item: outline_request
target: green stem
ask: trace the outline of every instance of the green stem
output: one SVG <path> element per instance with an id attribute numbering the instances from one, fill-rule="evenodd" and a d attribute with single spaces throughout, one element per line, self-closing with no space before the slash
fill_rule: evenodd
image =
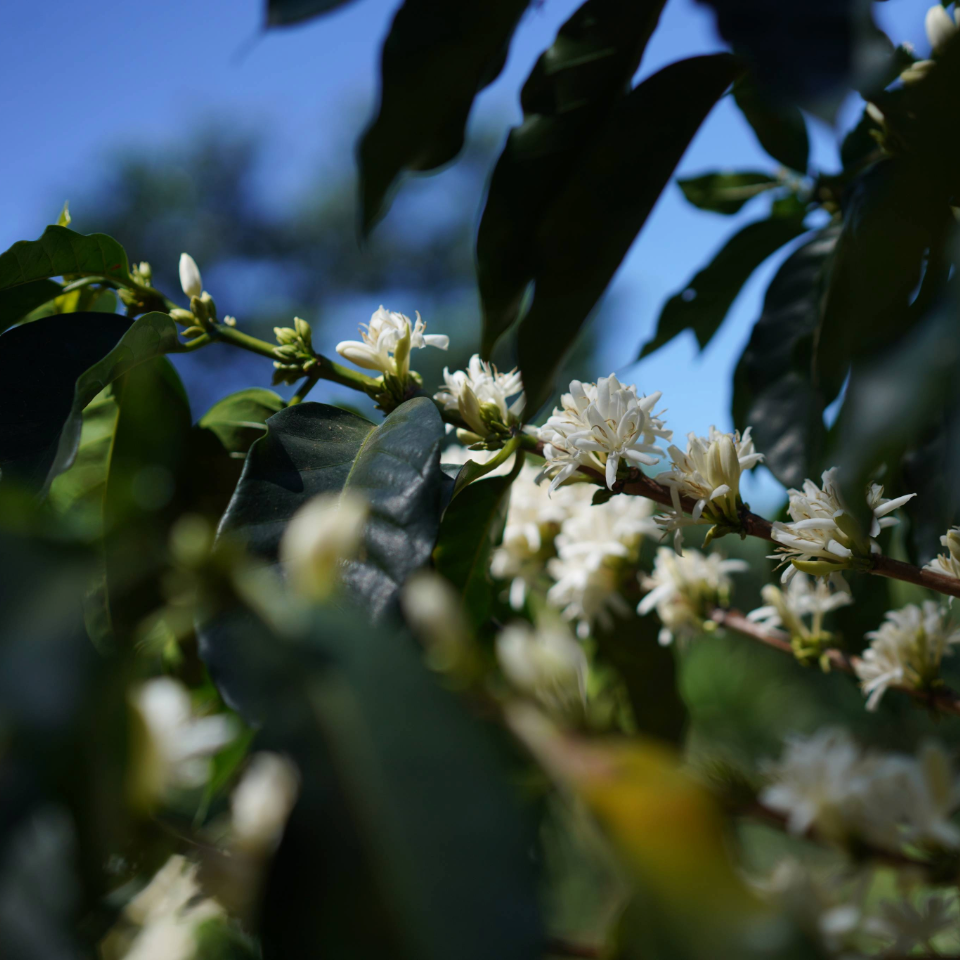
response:
<path id="1" fill-rule="evenodd" d="M 310 374 L 301 384 L 295 393 L 288 402 L 288 406 L 296 405 L 301 402 L 310 391 L 316 384 L 320 378 L 319 375 Z"/>

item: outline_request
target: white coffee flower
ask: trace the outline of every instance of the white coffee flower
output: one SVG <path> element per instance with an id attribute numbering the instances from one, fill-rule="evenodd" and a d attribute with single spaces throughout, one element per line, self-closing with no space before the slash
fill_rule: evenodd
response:
<path id="1" fill-rule="evenodd" d="M 123 914 L 129 922 L 140 928 L 124 956 L 124 960 L 192 960 L 199 950 L 198 927 L 211 920 L 226 919 L 226 914 L 222 906 L 209 897 L 204 897 L 197 879 L 198 867 L 176 854 L 168 860 L 146 887 L 127 904 Z"/>
<path id="2" fill-rule="evenodd" d="M 833 638 L 823 628 L 823 619 L 826 614 L 836 609 L 853 603 L 853 598 L 840 577 L 836 577 L 834 582 L 825 578 L 813 578 L 798 572 L 784 590 L 770 584 L 764 586 L 760 592 L 765 604 L 747 614 L 748 619 L 770 629 L 782 627 L 800 647 L 808 649 L 812 655 L 826 642 Z"/>
<path id="3" fill-rule="evenodd" d="M 548 603 L 560 610 L 565 619 L 576 622 L 578 636 L 586 638 L 594 626 L 609 630 L 615 626 L 615 617 L 625 618 L 631 614 L 631 608 L 621 594 L 622 570 L 617 566 L 606 562 L 592 567 L 583 556 L 570 556 L 566 558 L 558 557 L 548 561 L 548 571 L 556 581 L 547 594 Z"/>
<path id="4" fill-rule="evenodd" d="M 926 742 L 921 747 L 917 759 L 913 762 L 908 784 L 904 792 L 906 804 L 905 819 L 906 823 L 905 838 L 910 843 L 960 850 L 960 830 L 951 818 L 960 804 L 960 788 L 947 753 L 936 742 Z"/>
<path id="5" fill-rule="evenodd" d="M 960 22 L 960 10 L 956 10 L 953 18 L 941 4 L 936 4 L 927 11 L 925 19 L 925 28 L 928 40 L 934 54 L 942 53 L 957 33 Z"/>
<path id="6" fill-rule="evenodd" d="M 575 483 L 564 485 L 551 495 L 547 486 L 536 482 L 540 470 L 527 463 L 511 486 L 509 505 L 501 544 L 494 551 L 491 562 L 491 573 L 496 579 L 510 581 L 509 600 L 514 609 L 522 609 L 528 588 L 543 579 L 547 560 L 552 556 L 554 542 L 564 521 L 577 512 L 592 510 L 591 502 L 597 487 L 588 483 Z M 480 455 L 485 455 L 485 451 L 476 451 Z M 442 459 L 448 459 L 445 451 Z"/>
<path id="7" fill-rule="evenodd" d="M 638 614 L 645 615 L 655 609 L 662 625 L 659 635 L 660 645 L 669 645 L 674 639 L 685 640 L 701 633 L 713 607 L 727 605 L 732 584 L 729 574 L 747 569 L 746 561 L 736 559 L 725 559 L 717 553 L 705 554 L 692 549 L 680 556 L 668 547 L 659 547 L 652 574 L 641 579 L 641 586 L 648 592 L 637 607 Z"/>
<path id="8" fill-rule="evenodd" d="M 917 947 L 930 948 L 930 941 L 942 933 L 955 931 L 959 920 L 955 898 L 940 894 L 926 896 L 922 895 L 913 902 L 906 898 L 896 901 L 882 900 L 879 905 L 879 913 L 867 921 L 866 929 L 876 935 L 892 938 L 892 942 L 885 948 L 884 955 L 906 957 Z"/>
<path id="9" fill-rule="evenodd" d="M 689 434 L 686 454 L 672 444 L 667 451 L 671 459 L 671 469 L 658 475 L 656 480 L 670 489 L 673 512 L 662 519 L 663 526 L 669 531 L 675 531 L 675 548 L 680 551 L 682 543 L 682 527 L 700 523 L 740 526 L 739 508 L 743 505 L 739 493 L 739 484 L 742 471 L 750 469 L 763 460 L 763 455 L 755 451 L 748 426 L 742 437 L 739 432 L 724 433 L 711 426 L 707 437 L 699 437 L 693 433 Z M 680 497 L 689 497 L 697 502 L 689 518 L 683 516 Z"/>
<path id="10" fill-rule="evenodd" d="M 194 259 L 188 253 L 182 253 L 179 262 L 179 276 L 182 289 L 188 298 L 200 297 L 203 290 L 200 271 Z"/>
<path id="11" fill-rule="evenodd" d="M 654 443 L 657 438 L 670 440 L 672 432 L 665 429 L 662 421 L 650 412 L 662 394 L 638 397 L 635 385 L 625 386 L 612 374 L 594 384 L 572 380 L 569 393 L 562 395 L 560 406 L 540 429 L 532 428 L 544 445 L 544 476 L 552 477 L 551 489 L 556 489 L 583 465 L 602 472 L 609 488 L 613 487 L 621 459 L 631 462 L 652 465 L 664 454 Z"/>
<path id="12" fill-rule="evenodd" d="M 924 569 L 955 578 L 960 578 L 960 527 L 953 527 L 944 535 L 940 539 L 941 545 L 946 548 L 946 552 L 940 554 L 933 560 L 925 565 Z"/>
<path id="13" fill-rule="evenodd" d="M 232 831 L 236 846 L 253 853 L 269 853 L 279 843 L 289 815 L 296 801 L 299 791 L 300 778 L 297 768 L 288 758 L 272 752 L 258 752 L 251 757 L 240 781 L 234 789 L 230 799 Z"/>
<path id="14" fill-rule="evenodd" d="M 904 686 L 919 690 L 927 689 L 939 676 L 942 657 L 950 653 L 949 647 L 960 641 L 960 629 L 950 622 L 947 613 L 935 601 L 925 601 L 922 606 L 911 604 L 886 614 L 885 622 L 876 630 L 865 634 L 872 643 L 854 665 L 863 693 L 868 696 L 866 708 L 875 711 L 883 694 L 889 686 Z"/>
<path id="15" fill-rule="evenodd" d="M 356 557 L 362 545 L 364 529 L 370 507 L 364 498 L 346 489 L 340 494 L 321 494 L 312 498 L 294 514 L 287 526 L 280 544 L 279 556 L 286 569 L 295 590 L 305 597 L 312 599 L 322 599 L 330 594 L 336 586 L 339 567 L 343 561 Z"/>
<path id="16" fill-rule="evenodd" d="M 451 372 L 445 367 L 443 373 L 445 383 L 433 397 L 447 410 L 457 412 L 477 439 L 463 438 L 465 442 L 476 442 L 480 439 L 485 439 L 492 433 L 506 433 L 509 427 L 518 424 L 524 405 L 523 387 L 521 378 L 516 368 L 508 373 L 500 373 L 494 365 L 480 359 L 479 354 L 474 354 L 469 361 L 467 369 Z"/>
<path id="17" fill-rule="evenodd" d="M 863 559 L 872 551 L 878 553 L 879 547 L 861 534 L 841 498 L 836 467 L 822 473 L 822 489 L 809 479 L 804 481 L 802 490 L 790 489 L 788 510 L 792 520 L 788 523 L 776 522 L 772 524 L 772 537 L 780 546 L 772 558 L 790 562 L 781 578 L 787 583 L 798 568 L 796 564 L 813 564 L 805 571 L 821 575 L 843 569 L 850 566 L 852 560 Z M 910 494 L 891 500 L 882 497 L 883 487 L 872 483 L 867 492 L 867 502 L 873 512 L 870 537 L 876 536 L 883 528 L 897 524 L 899 520 L 890 514 L 916 495 Z"/>
<path id="18" fill-rule="evenodd" d="M 143 683 L 131 694 L 131 704 L 142 725 L 144 740 L 135 757 L 133 780 L 135 794 L 140 802 L 147 806 L 160 802 L 173 790 L 200 787 L 206 782 L 210 757 L 234 739 L 238 731 L 233 718 L 222 714 L 198 716 L 194 711 L 189 692 L 180 682 L 168 677 L 161 677 Z"/>
<path id="19" fill-rule="evenodd" d="M 404 381 L 409 373 L 409 354 L 411 349 L 431 346 L 446 350 L 450 344 L 447 335 L 429 335 L 424 333 L 426 325 L 417 312 L 415 324 L 406 316 L 396 312 L 388 311 L 381 305 L 371 317 L 369 324 L 359 324 L 362 341 L 344 341 L 337 344 L 336 349 L 338 354 L 362 368 L 376 370 Z"/>
<path id="20" fill-rule="evenodd" d="M 497 659 L 504 674 L 510 683 L 520 691 L 537 700 L 550 712 L 558 718 L 575 720 L 581 715 L 586 699 L 588 663 L 584 650 L 562 625 L 557 624 L 541 625 L 535 629 L 525 622 L 507 625 L 498 635 L 496 641 Z"/>

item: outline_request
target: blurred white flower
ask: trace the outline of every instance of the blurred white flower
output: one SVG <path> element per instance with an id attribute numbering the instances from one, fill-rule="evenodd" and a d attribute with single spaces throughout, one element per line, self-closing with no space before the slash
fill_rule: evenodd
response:
<path id="1" fill-rule="evenodd" d="M 581 645 L 559 624 L 541 625 L 535 629 L 524 621 L 507 625 L 496 637 L 496 651 L 499 664 L 508 681 L 520 691 L 537 700 L 556 718 L 574 720 L 581 715 L 585 703 L 588 666 L 587 658 Z"/>
<path id="2" fill-rule="evenodd" d="M 544 444 L 544 476 L 551 477 L 551 489 L 556 489 L 583 465 L 602 472 L 609 488 L 613 487 L 621 460 L 650 465 L 656 463 L 664 452 L 654 444 L 656 439 L 670 439 L 672 432 L 665 429 L 662 421 L 650 412 L 662 394 L 638 397 L 634 385 L 624 387 L 613 373 L 594 384 L 572 380 L 569 393 L 562 395 L 560 406 L 540 429 L 531 428 Z"/>
<path id="3" fill-rule="evenodd" d="M 747 569 L 745 561 L 737 559 L 725 559 L 718 554 L 705 554 L 692 549 L 680 556 L 668 547 L 659 547 L 652 573 L 641 579 L 641 586 L 648 591 L 637 607 L 638 614 L 645 615 L 655 608 L 662 625 L 659 635 L 660 645 L 668 645 L 675 639 L 686 639 L 700 634 L 713 606 L 727 606 L 732 583 L 728 574 Z"/>
<path id="4" fill-rule="evenodd" d="M 413 574 L 404 585 L 401 594 L 402 610 L 409 625 L 423 642 L 427 650 L 429 664 L 432 668 L 446 673 L 459 672 L 464 676 L 473 668 L 472 632 L 465 616 L 460 594 L 448 580 L 432 570 L 422 570 Z"/>
<path id="5" fill-rule="evenodd" d="M 656 480 L 670 489 L 673 512 L 662 517 L 661 522 L 668 531 L 674 531 L 676 550 L 680 551 L 682 544 L 682 527 L 699 523 L 739 525 L 739 509 L 742 503 L 739 493 L 740 476 L 743 470 L 751 469 L 764 458 L 755 451 L 748 427 L 741 438 L 740 432 L 724 433 L 711 426 L 707 437 L 699 437 L 693 433 L 689 434 L 686 454 L 672 444 L 667 450 L 671 460 L 671 470 L 659 474 Z M 697 502 L 689 518 L 683 515 L 680 497 L 689 497 Z"/>
<path id="6" fill-rule="evenodd" d="M 554 543 L 558 557 L 549 561 L 547 569 L 556 582 L 547 593 L 548 602 L 561 609 L 565 618 L 577 621 L 578 634 L 585 637 L 596 623 L 607 629 L 613 626 L 613 615 L 629 616 L 630 608 L 620 592 L 623 566 L 634 559 L 643 536 L 656 533 L 657 528 L 652 516 L 652 503 L 644 498 L 619 495 L 595 507 L 585 500 L 564 520 Z"/>
<path id="7" fill-rule="evenodd" d="M 831 635 L 823 630 L 823 617 L 831 611 L 853 603 L 853 599 L 842 580 L 838 576 L 835 583 L 825 578 L 813 578 L 797 572 L 784 590 L 771 584 L 765 585 L 760 593 L 766 604 L 747 614 L 748 619 L 770 629 L 781 627 L 789 633 L 792 639 L 813 652 L 826 640 L 831 639 Z"/>
<path id="8" fill-rule="evenodd" d="M 255 853 L 266 853 L 272 851 L 280 841 L 288 817 L 296 801 L 299 791 L 300 778 L 296 766 L 286 757 L 270 752 L 258 752 L 251 757 L 240 781 L 234 789 L 230 799 L 233 837 L 236 845 L 243 850 Z"/>
<path id="9" fill-rule="evenodd" d="M 866 707 L 871 711 L 876 709 L 883 694 L 889 686 L 905 686 L 919 690 L 925 689 L 938 678 L 942 657 L 950 652 L 948 648 L 960 641 L 960 630 L 950 622 L 947 613 L 935 601 L 925 601 L 922 607 L 912 604 L 886 614 L 885 622 L 876 630 L 865 634 L 872 643 L 854 665 L 863 693 L 868 696 Z"/>
<path id="10" fill-rule="evenodd" d="M 136 798 L 146 806 L 156 804 L 175 789 L 197 788 L 205 783 L 209 767 L 209 758 L 234 739 L 238 731 L 232 718 L 222 714 L 199 716 L 195 714 L 189 692 L 180 682 L 168 677 L 160 677 L 143 683 L 131 693 L 131 704 L 142 725 L 145 740 L 136 754 L 133 772 L 133 786 Z"/>
<path id="11" fill-rule="evenodd" d="M 942 933 L 956 930 L 958 921 L 955 898 L 937 893 L 926 896 L 921 894 L 915 903 L 906 898 L 896 901 L 884 900 L 879 903 L 879 913 L 868 920 L 866 927 L 873 934 L 893 939 L 884 952 L 888 956 L 907 957 L 916 947 L 925 947 L 934 951 L 929 942 Z"/>
<path id="12" fill-rule="evenodd" d="M 188 298 L 200 297 L 202 293 L 202 283 L 200 271 L 194 259 L 188 253 L 182 253 L 179 262 L 179 276 L 182 289 Z"/>
<path id="13" fill-rule="evenodd" d="M 528 588 L 543 577 L 547 561 L 551 556 L 555 539 L 564 521 L 577 512 L 595 509 L 590 506 L 596 487 L 588 483 L 576 483 L 563 485 L 551 496 L 547 487 L 536 482 L 539 472 L 536 467 L 526 464 L 511 487 L 509 505 L 501 544 L 494 551 L 491 563 L 491 573 L 495 578 L 510 581 L 509 600 L 514 609 L 522 609 Z"/>
<path id="14" fill-rule="evenodd" d="M 925 19 L 925 28 L 928 40 L 934 54 L 942 53 L 958 31 L 958 23 L 960 23 L 960 10 L 956 11 L 953 19 L 941 4 L 936 4 L 928 9 Z"/>
<path id="15" fill-rule="evenodd" d="M 960 787 L 954 774 L 950 758 L 939 744 L 928 741 L 921 746 L 918 757 L 913 763 L 905 793 L 906 805 L 906 830 L 905 837 L 910 843 L 926 844 L 953 849 L 960 849 L 960 830 L 950 819 L 960 803 Z"/>
<path id="16" fill-rule="evenodd" d="M 831 572 L 828 563 L 837 571 L 849 566 L 851 560 L 864 557 L 880 548 L 861 534 L 842 500 L 837 479 L 837 468 L 832 468 L 822 473 L 822 489 L 809 479 L 804 481 L 802 490 L 788 490 L 790 523 L 776 522 L 772 524 L 772 537 L 780 546 L 772 558 L 791 563 L 784 572 L 782 580 L 787 583 L 797 570 L 795 563 L 828 562 L 806 571 L 823 575 Z M 890 514 L 916 495 L 910 494 L 891 500 L 882 498 L 883 487 L 873 483 L 867 490 L 867 502 L 873 512 L 870 536 L 876 536 L 882 529 L 896 524 L 900 521 Z"/>
<path id="17" fill-rule="evenodd" d="M 362 368 L 374 370 L 405 380 L 409 372 L 409 354 L 411 349 L 431 346 L 446 350 L 450 339 L 445 335 L 428 335 L 424 333 L 426 325 L 417 312 L 415 324 L 405 315 L 387 310 L 381 305 L 371 317 L 369 324 L 360 324 L 361 341 L 344 341 L 337 344 L 336 349 L 338 354 Z"/>
<path id="18" fill-rule="evenodd" d="M 445 367 L 443 373 L 445 383 L 433 397 L 447 410 L 457 412 L 475 436 L 480 439 L 485 439 L 493 432 L 503 433 L 509 427 L 518 423 L 524 404 L 522 380 L 516 368 L 508 373 L 500 373 L 494 365 L 480 359 L 479 354 L 473 354 L 465 371 L 457 370 L 452 373 Z M 512 396 L 516 398 L 512 404 L 507 403 Z"/>
<path id="19" fill-rule="evenodd" d="M 321 494 L 312 498 L 294 514 L 287 526 L 280 544 L 279 555 L 295 590 L 305 597 L 312 599 L 322 599 L 330 594 L 336 586 L 339 567 L 343 561 L 356 557 L 362 544 L 364 527 L 369 513 L 369 506 L 364 498 L 346 489 L 340 494 Z"/>
<path id="20" fill-rule="evenodd" d="M 953 527 L 944 535 L 940 539 L 941 545 L 946 548 L 946 552 L 940 554 L 933 560 L 925 565 L 923 568 L 944 575 L 960 579 L 960 527 Z"/>
<path id="21" fill-rule="evenodd" d="M 140 928 L 124 956 L 124 960 L 192 960 L 198 951 L 197 931 L 201 924 L 214 919 L 226 919 L 225 911 L 214 899 L 204 897 L 197 879 L 197 867 L 178 854 L 168 860 L 147 886 L 129 902 L 124 911 L 125 918 Z"/>

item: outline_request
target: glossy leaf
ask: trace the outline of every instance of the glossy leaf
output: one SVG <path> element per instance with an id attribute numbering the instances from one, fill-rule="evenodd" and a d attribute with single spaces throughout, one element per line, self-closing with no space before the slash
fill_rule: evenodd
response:
<path id="1" fill-rule="evenodd" d="M 359 148 L 363 231 L 368 232 L 383 211 L 387 195 L 402 172 L 432 170 L 452 160 L 463 146 L 466 125 L 475 95 L 501 72 L 513 32 L 529 0 L 459 0 L 455 4 L 442 0 L 405 0 L 395 17 L 382 51 L 379 113 L 364 134 Z"/>
<path id="2" fill-rule="evenodd" d="M 805 229 L 801 219 L 772 218 L 750 224 L 731 237 L 710 263 L 693 277 L 683 290 L 669 299 L 661 312 L 655 336 L 643 347 L 639 358 L 643 358 L 661 347 L 685 330 L 692 329 L 701 349 L 705 348 L 722 323 L 738 294 L 753 272 L 779 248 L 801 234 Z"/>
<path id="3" fill-rule="evenodd" d="M 534 299 L 520 326 L 518 338 L 518 365 L 523 372 L 529 411 L 539 410 L 553 392 L 555 376 L 565 354 L 616 271 L 702 121 L 737 74 L 736 61 L 727 54 L 691 58 L 670 65 L 642 83 L 612 111 L 603 130 L 597 134 L 575 172 L 542 221 L 536 240 L 539 262 Z"/>
<path id="4" fill-rule="evenodd" d="M 412 572 L 429 562 L 439 532 L 443 478 L 439 460 L 440 445 L 445 435 L 444 425 L 434 401 L 421 397 L 407 401 L 387 416 L 383 423 L 366 437 L 345 481 L 345 488 L 359 493 L 370 505 L 370 515 L 364 531 L 364 558 L 349 563 L 343 574 L 344 580 L 375 620 L 395 604 L 398 589 Z"/>
<path id="5" fill-rule="evenodd" d="M 786 486 L 797 486 L 807 477 L 816 476 L 824 441 L 824 397 L 812 378 L 811 361 L 813 340 L 820 321 L 822 295 L 837 238 L 837 228 L 824 229 L 796 250 L 782 265 L 767 290 L 762 311 L 734 374 L 733 417 L 735 425 L 740 431 L 751 425 L 757 449 L 765 455 L 765 465 Z"/>
<path id="6" fill-rule="evenodd" d="M 463 606 L 471 624 L 478 626 L 486 621 L 493 600 L 493 585 L 490 575 L 490 560 L 494 549 L 501 540 L 509 504 L 511 478 L 498 476 L 476 481 L 459 493 L 444 513 L 433 558 L 436 571 L 451 582 L 461 595 Z"/>
<path id="7" fill-rule="evenodd" d="M 525 292 L 537 273 L 539 260 L 536 237 L 548 206 L 564 186 L 613 106 L 624 98 L 650 36 L 657 23 L 664 0 L 637 0 L 628 4 L 616 0 L 587 0 L 561 28 L 553 45 L 540 56 L 521 93 L 524 122 L 512 130 L 492 177 L 477 239 L 478 278 L 483 308 L 483 353 L 488 356 L 495 342 L 518 318 Z"/>
<path id="8" fill-rule="evenodd" d="M 724 214 L 733 214 L 738 212 L 747 202 L 760 194 L 780 185 L 780 181 L 776 178 L 760 172 L 746 172 L 730 173 L 714 172 L 697 177 L 677 181 L 688 202 L 701 209 Z"/>
<path id="9" fill-rule="evenodd" d="M 352 0 L 267 0 L 267 26 L 284 26 L 293 24 L 331 12 L 354 1 Z"/>
<path id="10" fill-rule="evenodd" d="M 734 99 L 764 150 L 777 161 L 790 169 L 804 174 L 807 170 L 809 155 L 809 139 L 805 119 L 799 108 L 795 105 L 778 101 L 765 94 L 753 81 L 743 77 L 734 87 Z"/>
<path id="11" fill-rule="evenodd" d="M 115 240 L 103 234 L 82 235 L 62 226 L 50 225 L 37 241 L 20 241 L 0 255 L 0 291 L 37 280 L 68 275 L 101 275 L 117 281 L 129 280 L 129 269 L 126 253 Z"/>
<path id="12" fill-rule="evenodd" d="M 0 331 L 4 330 L 25 317 L 34 310 L 60 295 L 62 289 L 61 285 L 51 280 L 43 279 L 21 284 L 0 292 Z"/>

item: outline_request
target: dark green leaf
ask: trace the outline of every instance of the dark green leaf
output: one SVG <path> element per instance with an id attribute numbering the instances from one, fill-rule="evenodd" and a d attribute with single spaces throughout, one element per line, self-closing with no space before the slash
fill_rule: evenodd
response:
<path id="1" fill-rule="evenodd" d="M 435 569 L 455 586 L 463 599 L 463 606 L 471 624 L 478 626 L 486 621 L 491 606 L 493 586 L 489 571 L 491 554 L 502 537 L 509 500 L 511 479 L 507 477 L 493 477 L 472 483 L 456 496 L 444 514 L 434 555 Z"/>
<path id="2" fill-rule="evenodd" d="M 61 285 L 51 280 L 41 279 L 15 286 L 0 292 L 0 331 L 4 330 L 23 318 L 32 311 L 60 295 L 62 289 Z"/>
<path id="3" fill-rule="evenodd" d="M 819 323 L 823 290 L 838 234 L 837 228 L 829 228 L 818 233 L 790 256 L 781 267 L 767 290 L 761 314 L 734 374 L 733 420 L 739 430 L 752 426 L 757 449 L 765 455 L 765 462 L 775 477 L 788 486 L 799 485 L 805 477 L 815 476 L 824 440 L 823 397 L 812 381 L 811 372 L 812 341 Z"/>
<path id="4" fill-rule="evenodd" d="M 363 136 L 359 151 L 362 198 L 362 225 L 366 234 L 382 213 L 390 189 L 402 171 L 430 171 L 452 160 L 462 148 L 467 120 L 476 94 L 499 75 L 506 58 L 510 38 L 529 0 L 405 0 L 395 17 L 383 49 L 381 61 L 381 94 L 378 114 Z"/>
<path id="5" fill-rule="evenodd" d="M 641 359 L 660 348 L 686 329 L 693 329 L 701 349 L 705 348 L 723 321 L 733 302 L 752 273 L 774 252 L 804 231 L 802 220 L 774 218 L 749 224 L 728 240 L 709 265 L 699 272 L 682 291 L 667 301 L 660 316 L 655 337 L 644 346 L 640 354 Z"/>
<path id="6" fill-rule="evenodd" d="M 214 433 L 228 452 L 244 457 L 252 444 L 264 434 L 266 419 L 285 408 L 285 402 L 275 392 L 261 388 L 249 388 L 229 395 L 216 403 L 199 421 L 199 426 Z"/>
<path id="7" fill-rule="evenodd" d="M 307 19 L 325 14 L 353 2 L 353 0 L 267 0 L 267 26 L 283 26 L 301 22 Z"/>
<path id="8" fill-rule="evenodd" d="M 116 241 L 103 234 L 82 235 L 64 227 L 53 225 L 47 227 L 38 241 L 19 241 L 0 256 L 0 290 L 43 279 L 67 275 L 102 275 L 114 280 L 129 280 L 129 271 L 126 253 Z"/>
<path id="9" fill-rule="evenodd" d="M 751 80 L 746 77 L 737 82 L 734 88 L 735 101 L 766 152 L 777 161 L 790 169 L 805 173 L 807 169 L 809 153 L 809 140 L 805 120 L 799 108 L 794 105 L 776 101 L 768 96 Z"/>
<path id="10" fill-rule="evenodd" d="M 727 173 L 714 172 L 694 178 L 677 181 L 687 201 L 699 208 L 724 214 L 735 214 L 751 199 L 779 185 L 780 180 L 760 172 L 749 172 Z"/>
<path id="11" fill-rule="evenodd" d="M 436 406 L 431 399 L 420 397 L 407 401 L 391 413 L 378 428 L 367 436 L 346 479 L 345 487 L 362 495 L 371 506 L 364 534 L 365 557 L 349 564 L 343 574 L 345 582 L 362 601 L 369 614 L 376 619 L 395 603 L 398 589 L 412 572 L 429 561 L 439 533 L 443 476 L 439 461 L 440 445 L 445 434 L 444 425 Z"/>
<path id="12" fill-rule="evenodd" d="M 478 278 L 483 306 L 483 353 L 488 356 L 497 338 L 518 318 L 525 292 L 535 276 L 539 261 L 535 238 L 547 208 L 566 183 L 596 131 L 602 127 L 610 109 L 626 95 L 649 38 L 658 21 L 664 0 L 637 0 L 628 4 L 617 0 L 587 0 L 561 28 L 553 45 L 539 58 L 521 93 L 524 123 L 512 130 L 493 174 L 477 239 Z"/>
<path id="13" fill-rule="evenodd" d="M 126 318 L 104 313 L 76 313 L 46 317 L 8 331 L 0 338 L 0 407 L 3 411 L 0 426 L 0 461 L 4 474 L 45 491 L 54 477 L 72 464 L 80 439 L 83 408 L 103 389 L 138 364 L 178 348 L 177 327 L 167 314 L 148 313 L 131 324 Z"/>
<path id="14" fill-rule="evenodd" d="M 267 433 L 252 445 L 239 482 L 222 521 L 221 531 L 235 532 L 244 538 L 252 552 L 270 560 L 276 560 L 283 531 L 293 514 L 310 498 L 320 493 L 340 492 L 363 442 L 374 428 L 373 424 L 357 415 L 325 404 L 304 402 L 282 410 L 266 421 Z"/>
<path id="15" fill-rule="evenodd" d="M 526 386 L 528 410 L 537 411 L 554 391 L 554 379 L 564 355 L 616 271 L 702 121 L 738 72 L 736 61 L 727 54 L 691 58 L 668 66 L 641 84 L 612 111 L 603 130 L 595 136 L 571 179 L 544 216 L 536 240 L 539 262 L 533 302 L 519 329 L 518 358 Z"/>

